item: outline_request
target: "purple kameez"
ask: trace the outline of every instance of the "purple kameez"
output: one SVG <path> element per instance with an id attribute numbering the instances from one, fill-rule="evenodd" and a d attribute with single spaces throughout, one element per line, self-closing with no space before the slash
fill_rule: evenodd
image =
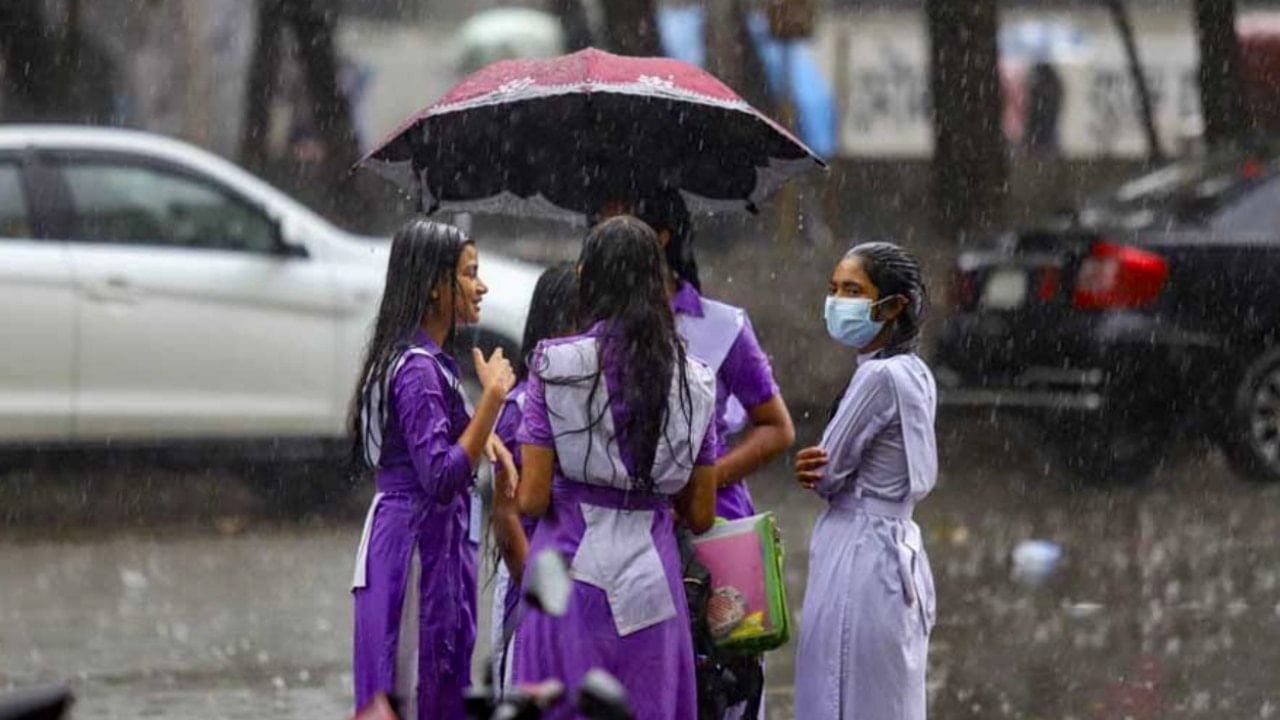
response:
<path id="1" fill-rule="evenodd" d="M 670 302 L 677 319 L 677 327 L 691 355 L 709 364 L 716 375 L 716 408 L 715 413 L 717 433 L 716 458 L 722 457 L 729 451 L 729 436 L 742 429 L 751 410 L 769 401 L 779 393 L 769 361 L 758 341 L 746 312 L 739 308 L 702 297 L 690 283 L 682 281 Z M 717 489 L 716 514 L 729 521 L 757 514 L 745 479 Z M 749 703 L 744 702 L 728 708 L 724 720 L 737 720 L 743 717 Z M 762 698 L 759 707 L 759 717 L 764 718 L 765 706 Z"/>
<path id="2" fill-rule="evenodd" d="M 830 457 L 817 490 L 831 504 L 818 519 L 811 537 L 808 583 L 804 600 L 796 662 L 795 715 L 806 720 L 926 720 L 926 666 L 929 635 L 935 619 L 934 583 L 919 527 L 912 519 L 913 508 L 931 491 L 936 480 L 937 459 L 934 429 L 936 386 L 927 365 L 912 353 L 883 358 L 863 357 L 820 443 Z"/>
<path id="3" fill-rule="evenodd" d="M 506 646 L 519 622 L 520 600 L 520 586 L 511 581 L 510 571 L 500 557 L 495 572 L 490 636 L 493 659 L 494 682 L 505 688 L 509 676 L 511 659 Z M 517 435 L 522 419 L 528 381 L 522 381 L 511 390 L 495 425 L 494 433 L 512 453 L 515 466 L 519 473 L 522 469 L 520 446 Z M 537 523 L 535 519 L 520 516 L 520 524 L 526 538 L 531 538 Z"/>
<path id="4" fill-rule="evenodd" d="M 400 698 L 403 718 L 463 718 L 462 694 L 470 682 L 470 666 L 476 626 L 476 537 L 471 526 L 473 471 L 470 460 L 457 441 L 469 421 L 470 412 L 456 380 L 459 371 L 454 361 L 421 331 L 387 384 L 386 407 L 377 455 L 377 494 L 366 521 L 354 581 L 354 678 L 357 710 L 364 707 L 380 692 Z M 377 423 L 376 412 L 366 415 Z"/>
<path id="5" fill-rule="evenodd" d="M 603 418 L 588 434 L 572 432 L 584 426 L 590 382 L 542 382 L 547 378 L 582 378 L 582 370 L 593 371 L 598 325 L 589 334 L 542 343 L 535 357 L 519 437 L 522 443 L 556 449 L 556 465 L 549 509 L 540 519 L 531 541 L 530 554 L 552 547 L 572 559 L 573 588 L 567 614 L 559 619 L 528 608 L 516 633 L 514 677 L 520 683 L 555 678 L 564 682 L 571 696 L 586 672 L 595 666 L 614 674 L 628 691 L 637 720 L 694 720 L 696 716 L 696 684 L 691 636 L 671 499 L 688 483 L 694 466 L 715 463 L 714 379 L 707 367 L 691 359 L 687 367 L 693 406 L 687 415 L 669 405 L 667 440 L 660 443 L 653 470 L 654 492 L 644 492 L 631 488 L 635 464 L 612 430 L 625 426 L 630 410 L 617 399 L 623 378 L 616 358 L 604 357 L 603 387 L 598 390 L 590 416 Z M 573 710 L 561 707 L 547 718 L 570 717 Z M 607 401 L 609 413 L 600 413 Z"/>
<path id="6" fill-rule="evenodd" d="M 745 413 L 769 401 L 779 393 L 769 361 L 761 347 L 748 317 L 742 309 L 705 298 L 689 282 L 682 282 L 670 302 L 677 319 L 677 328 L 691 355 L 707 364 L 716 375 L 716 459 L 729 452 L 729 437 L 741 428 Z M 716 515 L 732 520 L 754 515 L 756 511 L 745 480 L 718 489 Z"/>

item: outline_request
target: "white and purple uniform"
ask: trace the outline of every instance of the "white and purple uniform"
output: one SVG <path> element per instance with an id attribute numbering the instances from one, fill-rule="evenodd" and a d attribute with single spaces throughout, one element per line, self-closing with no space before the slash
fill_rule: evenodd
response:
<path id="1" fill-rule="evenodd" d="M 769 401 L 779 393 L 769 361 L 760 346 L 746 312 L 740 308 L 705 298 L 689 283 L 683 281 L 671 301 L 679 334 L 686 344 L 689 354 L 705 363 L 716 375 L 716 392 L 717 460 L 729 451 L 728 437 L 745 427 L 749 411 Z M 744 480 L 717 490 L 716 515 L 730 520 L 752 516 L 756 511 Z"/>
<path id="2" fill-rule="evenodd" d="M 926 667 L 928 640 L 935 618 L 934 582 L 918 525 L 911 519 L 915 505 L 928 495 L 936 483 L 937 459 L 935 435 L 936 385 L 927 365 L 913 353 L 884 357 L 863 357 L 821 441 L 830 458 L 817 490 L 830 504 L 818 519 L 811 537 L 809 571 L 796 658 L 795 717 L 810 720 L 923 720 L 926 716 Z"/>
<path id="3" fill-rule="evenodd" d="M 628 692 L 637 720 L 695 720 L 697 712 L 694 658 L 672 500 L 690 480 L 695 466 L 711 466 L 715 461 L 714 379 L 707 368 L 690 357 L 686 366 L 691 402 L 685 408 L 674 378 L 669 391 L 667 420 L 653 460 L 650 491 L 636 487 L 636 464 L 617 428 L 626 428 L 631 410 L 620 400 L 626 381 L 619 357 L 598 357 L 598 337 L 609 330 L 599 323 L 586 334 L 543 342 L 534 356 L 519 438 L 522 443 L 555 449 L 556 461 L 550 504 L 530 539 L 530 556 L 551 547 L 571 559 L 572 591 L 566 616 L 556 618 L 526 607 L 514 640 L 514 679 L 518 682 L 560 679 L 572 697 L 585 672 L 596 666 L 615 675 Z M 548 712 L 548 719 L 575 716 L 567 704 Z M 596 373 L 602 376 L 594 396 L 590 393 Z"/>
<path id="4" fill-rule="evenodd" d="M 472 512 L 480 509 L 473 497 L 474 475 L 471 463 L 458 441 L 472 414 L 460 387 L 457 364 L 422 331 L 391 366 L 383 388 L 366 389 L 364 415 L 366 457 L 376 468 L 377 493 L 369 510 L 358 552 L 352 585 L 354 600 L 354 679 L 357 711 L 382 692 L 401 699 L 401 716 L 408 720 L 432 718 L 463 719 L 463 692 L 470 683 L 471 658 L 476 632 L 476 571 L 478 528 Z"/>

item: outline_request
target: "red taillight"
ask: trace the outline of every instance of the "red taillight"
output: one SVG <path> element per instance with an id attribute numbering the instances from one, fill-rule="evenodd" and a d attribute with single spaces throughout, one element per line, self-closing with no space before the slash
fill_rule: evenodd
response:
<path id="1" fill-rule="evenodd" d="M 1076 308 L 1086 310 L 1143 308 L 1154 303 L 1162 291 L 1169 274 L 1168 262 L 1159 255 L 1142 249 L 1106 242 L 1096 242 L 1090 255 L 1081 262 L 1075 283 L 1073 301 Z"/>

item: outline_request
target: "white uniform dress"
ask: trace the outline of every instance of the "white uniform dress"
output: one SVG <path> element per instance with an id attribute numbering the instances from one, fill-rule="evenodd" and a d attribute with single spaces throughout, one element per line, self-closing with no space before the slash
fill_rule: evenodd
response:
<path id="1" fill-rule="evenodd" d="M 821 441 L 830 459 L 818 491 L 831 503 L 818 519 L 811 538 L 808 582 L 802 614 L 796 666 L 795 716 L 807 720 L 923 720 L 926 716 L 925 677 L 929 634 L 935 619 L 934 583 L 918 525 L 911 519 L 913 507 L 931 491 L 936 481 L 937 459 L 934 429 L 936 386 L 927 365 L 912 353 L 883 358 L 863 357 Z"/>

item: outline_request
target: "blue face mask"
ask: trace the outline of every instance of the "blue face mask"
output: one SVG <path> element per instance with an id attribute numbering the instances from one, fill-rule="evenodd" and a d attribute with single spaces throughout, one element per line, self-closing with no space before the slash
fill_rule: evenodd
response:
<path id="1" fill-rule="evenodd" d="M 833 339 L 842 344 L 853 348 L 860 349 L 872 343 L 883 328 L 885 322 L 872 319 L 872 310 L 875 304 L 867 298 L 842 298 L 834 296 L 827 296 L 825 304 L 824 315 L 828 333 Z"/>

